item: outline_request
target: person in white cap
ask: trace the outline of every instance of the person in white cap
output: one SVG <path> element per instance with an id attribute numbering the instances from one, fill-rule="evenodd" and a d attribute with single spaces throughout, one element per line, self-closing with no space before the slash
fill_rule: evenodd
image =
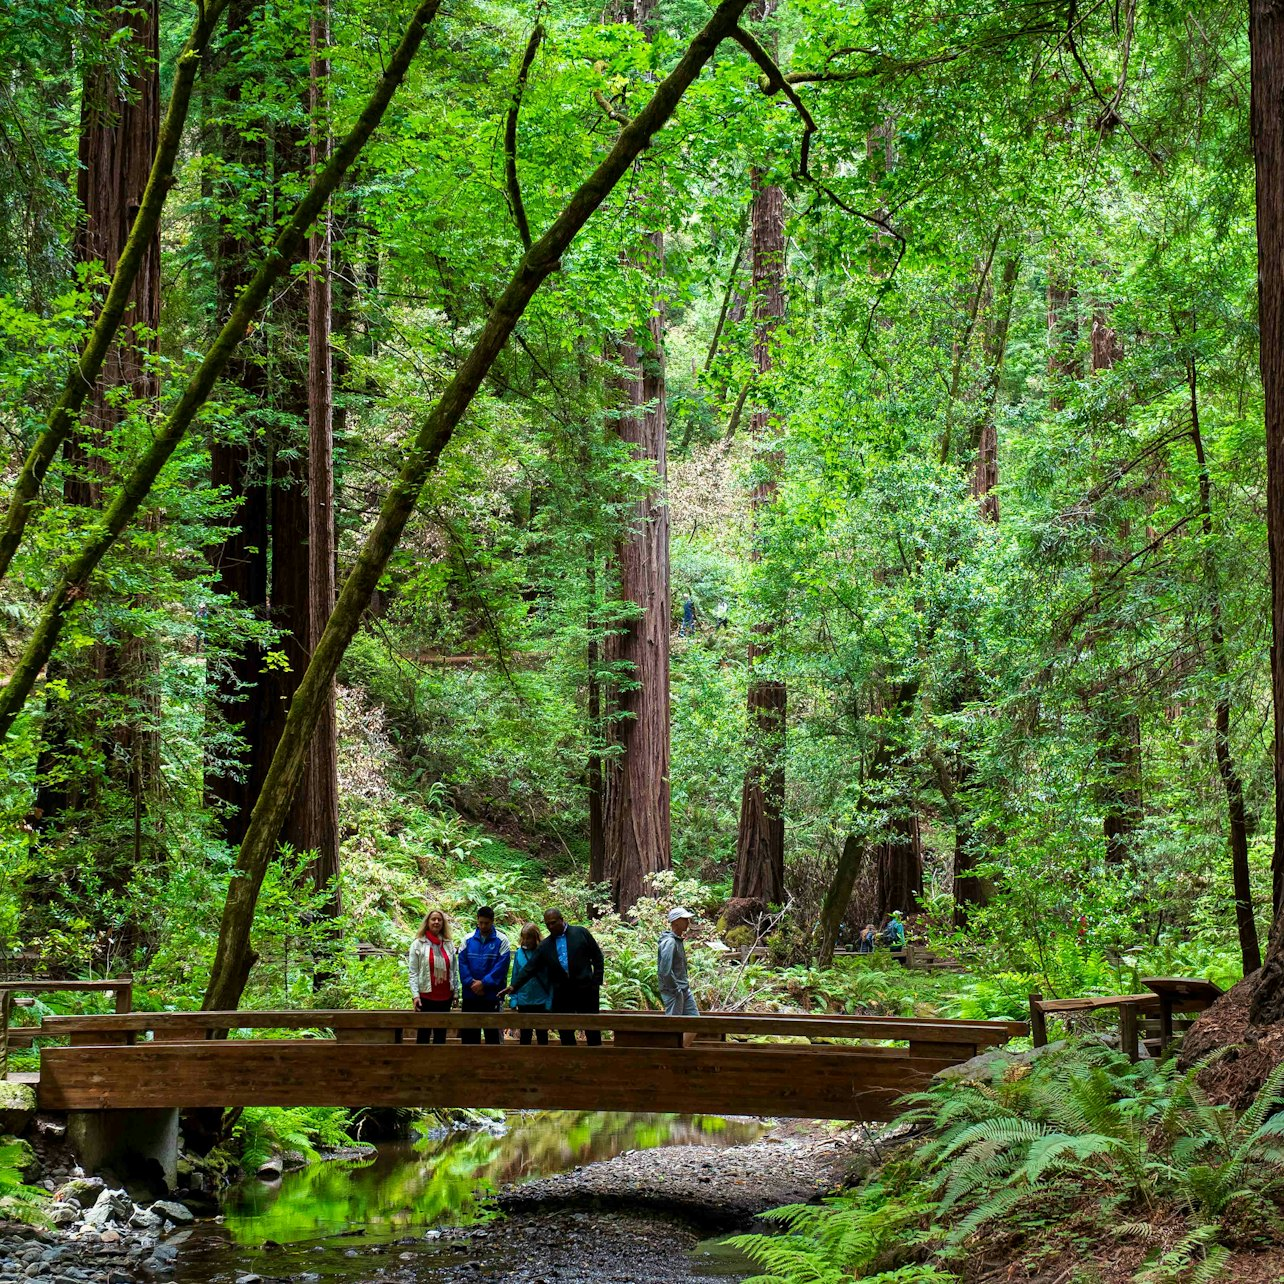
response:
<path id="1" fill-rule="evenodd" d="M 698 1016 L 699 1012 L 690 989 L 684 939 L 690 928 L 693 916 L 689 910 L 677 906 L 667 915 L 669 927 L 658 939 L 658 986 L 666 1014 L 677 1016 Z"/>

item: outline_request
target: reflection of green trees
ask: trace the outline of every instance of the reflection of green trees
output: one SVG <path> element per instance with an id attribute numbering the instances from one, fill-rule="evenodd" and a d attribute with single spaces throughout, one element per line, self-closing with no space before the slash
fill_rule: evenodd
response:
<path id="1" fill-rule="evenodd" d="M 393 1236 L 430 1224 L 463 1224 L 478 1218 L 480 1199 L 500 1186 L 635 1150 L 670 1144 L 735 1144 L 751 1140 L 761 1132 L 759 1124 L 710 1116 L 637 1115 L 611 1112 L 510 1115 L 508 1130 L 500 1137 L 484 1131 L 459 1131 L 383 1147 L 375 1160 L 355 1163 L 322 1163 L 285 1175 L 277 1186 L 248 1183 L 236 1191 L 225 1209 L 227 1229 L 239 1243 L 256 1243 L 269 1240 L 285 1243 L 324 1236 L 360 1226 L 372 1234 Z"/>

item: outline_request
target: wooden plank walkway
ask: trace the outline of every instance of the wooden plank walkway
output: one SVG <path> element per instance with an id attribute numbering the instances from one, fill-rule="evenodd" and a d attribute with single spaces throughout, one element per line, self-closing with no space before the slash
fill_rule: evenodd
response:
<path id="1" fill-rule="evenodd" d="M 38 1097 L 42 1110 L 85 1110 L 262 1105 L 461 1107 L 651 1111 L 881 1120 L 893 1117 L 896 1098 L 925 1084 L 935 1072 L 1027 1031 L 1022 1023 L 925 1021 L 903 1018 L 721 1014 L 679 1019 L 651 1013 L 551 1014 L 419 1014 L 402 1010 L 321 1011 L 136 1014 L 45 1018 L 40 1035 L 69 1038 L 71 1046 L 41 1048 Z M 603 1046 L 423 1044 L 414 1041 L 421 1029 L 565 1029 L 570 1026 L 611 1036 Z M 284 1037 L 222 1038 L 228 1030 L 290 1032 Z"/>

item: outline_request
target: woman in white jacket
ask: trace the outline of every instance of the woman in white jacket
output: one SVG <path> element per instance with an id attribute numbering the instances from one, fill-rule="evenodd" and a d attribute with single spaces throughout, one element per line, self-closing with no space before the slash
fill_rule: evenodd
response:
<path id="1" fill-rule="evenodd" d="M 426 916 L 418 933 L 411 943 L 407 960 L 409 982 L 415 1011 L 449 1011 L 458 999 L 460 991 L 457 951 L 451 942 L 449 924 L 443 912 L 435 909 Z M 417 1042 L 445 1043 L 446 1034 L 445 1028 L 420 1028 L 417 1033 Z"/>

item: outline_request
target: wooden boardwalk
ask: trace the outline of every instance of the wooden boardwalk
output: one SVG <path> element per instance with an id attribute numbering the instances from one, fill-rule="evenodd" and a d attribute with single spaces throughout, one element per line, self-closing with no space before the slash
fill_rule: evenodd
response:
<path id="1" fill-rule="evenodd" d="M 67 1038 L 70 1046 L 40 1048 L 39 1105 L 46 1110 L 88 1111 L 264 1105 L 528 1108 L 734 1114 L 875 1120 L 892 1118 L 897 1098 L 926 1084 L 935 1072 L 1027 1031 L 1022 1023 L 937 1021 L 896 1018 L 723 1014 L 678 1019 L 650 1013 L 554 1014 L 418 1014 L 401 1010 L 319 1011 L 135 1014 L 44 1018 L 39 1037 Z M 511 1038 L 499 1046 L 416 1043 L 420 1029 L 563 1028 L 603 1031 L 603 1047 L 521 1045 Z"/>

